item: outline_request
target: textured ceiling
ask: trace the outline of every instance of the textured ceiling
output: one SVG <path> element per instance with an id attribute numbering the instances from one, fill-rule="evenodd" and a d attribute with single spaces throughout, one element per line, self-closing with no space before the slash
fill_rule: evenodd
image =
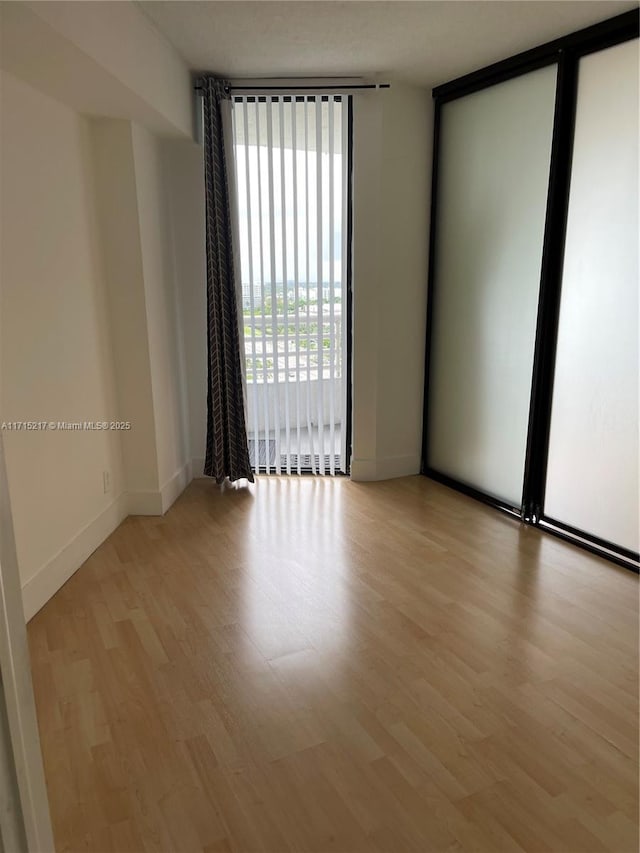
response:
<path id="1" fill-rule="evenodd" d="M 304 2 L 190 2 L 144 2 L 138 4 L 194 70 L 216 72 L 230 77 L 349 76 L 371 74 L 433 86 L 523 50 L 597 22 L 639 5 L 627 0 L 591 0 L 492 2 L 455 2 L 397 1 L 385 2 L 322 2 L 315 0 Z"/>

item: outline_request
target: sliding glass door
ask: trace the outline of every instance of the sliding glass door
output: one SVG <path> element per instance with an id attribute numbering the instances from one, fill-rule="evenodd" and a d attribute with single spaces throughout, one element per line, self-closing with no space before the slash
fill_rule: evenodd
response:
<path id="1" fill-rule="evenodd" d="M 436 88 L 436 118 L 425 404 L 423 470 L 430 476 L 637 570 L 640 535 L 638 116 L 638 14 L 637 9 Z"/>
<path id="2" fill-rule="evenodd" d="M 249 450 L 254 469 L 261 472 L 334 474 L 348 471 L 348 366 L 349 302 L 347 265 L 349 182 L 349 98 L 317 96 L 234 97 L 233 117 L 245 353 Z"/>
<path id="3" fill-rule="evenodd" d="M 527 435 L 555 100 L 556 68 L 554 64 L 443 104 L 440 113 L 438 195 L 431 322 L 432 331 L 429 391 L 427 456 L 430 468 L 519 509 L 521 504 Z"/>
<path id="4" fill-rule="evenodd" d="M 560 310 L 544 513 L 549 519 L 633 552 L 639 551 L 639 443 L 638 262 L 638 40 L 632 40 L 582 58 L 579 63 L 576 120 Z"/>

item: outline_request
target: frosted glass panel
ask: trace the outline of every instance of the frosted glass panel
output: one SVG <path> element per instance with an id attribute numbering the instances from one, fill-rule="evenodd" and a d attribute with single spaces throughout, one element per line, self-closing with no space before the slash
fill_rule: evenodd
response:
<path id="1" fill-rule="evenodd" d="M 638 45 L 637 39 L 581 59 L 579 67 L 578 98 L 552 414 L 545 515 L 637 552 L 639 511 L 638 446 Z"/>
<path id="2" fill-rule="evenodd" d="M 555 101 L 556 71 L 555 64 L 445 104 L 442 108 L 438 184 L 438 208 L 431 373 L 430 377 L 428 462 L 431 467 L 518 507 L 521 503 L 539 287 Z"/>

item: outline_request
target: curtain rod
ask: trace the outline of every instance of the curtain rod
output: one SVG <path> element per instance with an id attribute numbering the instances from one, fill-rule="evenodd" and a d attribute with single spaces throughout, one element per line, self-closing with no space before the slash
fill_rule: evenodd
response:
<path id="1" fill-rule="evenodd" d="M 387 89 L 391 88 L 391 84 L 387 83 L 377 83 L 375 84 L 357 84 L 337 86 L 333 85 L 301 86 L 292 85 L 284 86 L 232 86 L 226 88 L 229 93 L 235 92 L 248 91 L 254 92 L 259 91 L 269 92 L 286 91 L 321 91 L 325 92 L 334 91 L 347 91 L 363 89 Z M 193 90 L 202 91 L 203 87 L 195 85 Z"/>

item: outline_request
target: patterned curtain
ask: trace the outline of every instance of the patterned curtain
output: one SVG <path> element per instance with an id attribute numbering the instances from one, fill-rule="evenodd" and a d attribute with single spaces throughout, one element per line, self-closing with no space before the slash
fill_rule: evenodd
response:
<path id="1" fill-rule="evenodd" d="M 244 478 L 254 483 L 247 443 L 240 338 L 232 241 L 232 225 L 229 197 L 229 189 L 224 140 L 222 101 L 229 97 L 229 85 L 225 81 L 209 76 L 199 79 L 204 102 L 203 120 L 204 128 L 204 161 L 206 204 L 207 313 L 208 327 L 208 391 L 206 448 L 204 474 L 215 478 L 219 484 L 227 478 L 232 481 Z"/>

